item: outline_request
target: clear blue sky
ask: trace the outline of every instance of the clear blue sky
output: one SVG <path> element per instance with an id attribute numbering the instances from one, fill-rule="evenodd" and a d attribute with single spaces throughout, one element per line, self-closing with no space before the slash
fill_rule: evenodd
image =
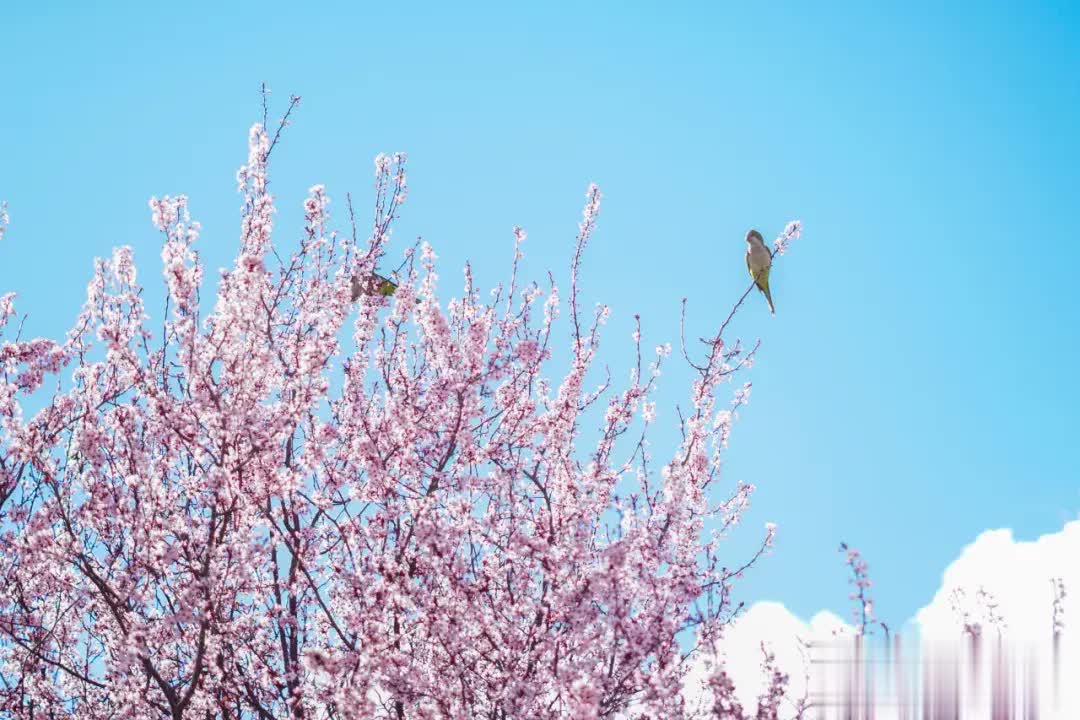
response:
<path id="1" fill-rule="evenodd" d="M 774 272 L 775 318 L 758 301 L 738 322 L 742 335 L 763 338 L 753 397 L 733 436 L 725 480 L 754 482 L 760 489 L 747 524 L 731 542 L 733 561 L 750 546 L 766 519 L 780 523 L 777 551 L 742 586 L 743 600 L 779 599 L 804 616 L 824 607 L 846 614 L 846 575 L 835 547 L 842 539 L 861 547 L 871 564 L 881 614 L 896 623 L 930 599 L 945 565 L 983 528 L 1009 526 L 1022 538 L 1057 529 L 1080 509 L 1079 384 L 1076 209 L 1080 207 L 1080 21 L 1070 4 L 872 4 L 690 3 L 539 3 L 533 8 L 457 3 L 259 3 L 242 12 L 231 3 L 109 3 L 107 11 L 79 3 L 23 3 L 0 12 L 0 197 L 9 200 L 12 229 L 0 250 L 0 290 L 17 290 L 32 334 L 61 336 L 81 302 L 93 258 L 132 243 L 150 298 L 160 298 L 158 242 L 146 204 L 149 195 L 186 192 L 205 229 L 200 248 L 211 269 L 228 264 L 237 244 L 236 168 L 245 160 L 247 127 L 259 116 L 258 84 L 267 80 L 281 109 L 290 91 L 305 98 L 273 168 L 281 231 L 296 231 L 306 187 L 322 181 L 343 211 L 345 190 L 366 201 L 376 152 L 402 150 L 411 154 L 411 191 L 397 243 L 422 233 L 440 253 L 444 294 L 458 290 L 457 272 L 468 257 L 486 287 L 506 277 L 513 224 L 526 227 L 529 275 L 565 270 L 587 182 L 598 181 L 605 194 L 600 225 L 585 265 L 586 299 L 612 305 L 606 356 L 624 378 L 633 313 L 641 312 L 648 344 L 678 340 L 679 300 L 689 296 L 691 336 L 704 335 L 746 285 L 742 236 L 752 225 L 771 238 L 793 217 L 805 221 L 805 234 Z M 663 401 L 682 399 L 686 372 L 673 366 L 663 377 Z M 659 418 L 675 421 L 669 404 Z"/>

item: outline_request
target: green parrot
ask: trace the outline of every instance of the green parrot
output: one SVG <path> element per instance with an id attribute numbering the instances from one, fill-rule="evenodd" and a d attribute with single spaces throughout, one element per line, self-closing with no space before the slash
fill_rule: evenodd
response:
<path id="1" fill-rule="evenodd" d="M 351 283 L 351 297 L 352 301 L 356 301 L 361 295 L 379 295 L 385 297 L 393 295 L 397 288 L 397 284 L 391 280 L 377 273 L 372 273 L 366 277 L 362 277 L 358 275 L 353 277 Z"/>
<path id="2" fill-rule="evenodd" d="M 769 284 L 772 256 L 761 235 L 757 230 L 751 229 L 746 236 L 746 240 L 748 247 L 746 254 L 747 267 L 751 277 L 758 288 L 764 295 L 771 313 L 776 314 L 771 296 Z"/>

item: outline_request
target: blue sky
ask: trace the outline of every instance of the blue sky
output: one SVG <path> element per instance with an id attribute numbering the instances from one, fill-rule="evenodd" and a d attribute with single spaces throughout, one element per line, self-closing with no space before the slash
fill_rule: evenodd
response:
<path id="1" fill-rule="evenodd" d="M 459 4 L 263 3 L 244 12 L 226 3 L 12 4 L 4 9 L 0 57 L 0 197 L 9 201 L 12 225 L 0 251 L 0 290 L 17 290 L 30 334 L 60 336 L 77 312 L 94 257 L 131 243 L 151 298 L 159 297 L 159 237 L 149 223 L 148 196 L 184 192 L 205 228 L 200 247 L 210 269 L 227 264 L 236 248 L 239 206 L 234 173 L 246 156 L 246 130 L 259 116 L 258 83 L 269 83 L 281 110 L 291 91 L 304 101 L 274 162 L 281 240 L 298 227 L 306 187 L 324 182 L 340 213 L 347 190 L 360 202 L 369 195 L 372 157 L 383 150 L 409 152 L 411 194 L 397 235 L 399 247 L 421 234 L 437 248 L 446 296 L 458 290 L 457 271 L 469 258 L 482 285 L 506 278 L 514 224 L 527 228 L 527 272 L 565 272 L 586 184 L 595 180 L 606 197 L 585 267 L 585 299 L 612 305 L 605 357 L 616 368 L 628 366 L 633 313 L 641 312 L 648 344 L 678 340 L 679 300 L 689 297 L 691 337 L 714 327 L 746 284 L 742 236 L 753 225 L 772 238 L 789 219 L 802 218 L 806 233 L 774 271 L 775 318 L 757 301 L 737 321 L 740 334 L 763 339 L 752 399 L 734 433 L 725 477 L 760 486 L 746 526 L 731 540 L 733 562 L 750 548 L 767 519 L 780 525 L 776 552 L 741 586 L 744 600 L 778 599 L 805 617 L 824 607 L 846 615 L 846 575 L 836 548 L 841 539 L 860 547 L 871 563 L 880 614 L 896 623 L 930 600 L 946 565 L 984 528 L 1013 527 L 1021 539 L 1058 529 L 1080 509 L 1080 458 L 1076 450 L 1080 362 L 1074 209 L 1080 207 L 1080 22 L 1067 3 L 850 5 L 577 3 L 522 7 Z M 672 421 L 688 375 L 673 364 L 663 377 L 660 419 Z"/>

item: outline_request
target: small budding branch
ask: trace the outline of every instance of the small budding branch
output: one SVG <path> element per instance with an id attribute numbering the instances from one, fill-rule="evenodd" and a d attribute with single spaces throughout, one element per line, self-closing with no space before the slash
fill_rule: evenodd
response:
<path id="1" fill-rule="evenodd" d="M 200 232 L 183 195 L 150 200 L 151 219 L 160 234 L 166 307 L 152 326 L 130 247 L 97 261 L 84 304 L 64 340 L 21 339 L 11 293 L 0 301 L 0 715 L 22 718 L 396 718 L 676 718 L 693 716 L 681 692 L 688 663 L 715 645 L 732 612 L 731 581 L 747 567 L 721 560 L 721 538 L 749 504 L 752 485 L 721 493 L 718 473 L 735 409 L 747 400 L 748 384 L 728 403 L 717 397 L 753 354 L 717 335 L 709 340 L 680 419 L 682 439 L 658 464 L 646 450 L 655 380 L 669 352 L 645 353 L 637 333 L 635 370 L 627 388 L 585 389 L 608 311 L 579 308 L 583 253 L 596 227 L 602 194 L 590 185 L 572 257 L 568 345 L 562 339 L 560 289 L 519 280 L 523 231 L 516 229 L 510 281 L 484 302 L 467 266 L 461 296 L 440 305 L 434 252 L 425 244 L 406 252 L 390 292 L 353 293 L 351 280 L 378 272 L 407 192 L 405 155 L 376 158 L 373 215 L 363 230 L 349 201 L 346 233 L 331 229 L 326 189 L 315 185 L 303 203 L 304 231 L 283 249 L 274 238 L 275 199 L 268 190 L 269 161 L 300 98 L 294 98 L 278 127 L 252 126 L 247 161 L 237 175 L 243 210 L 236 261 L 220 278 L 212 304 L 200 302 L 204 271 L 196 251 Z M 569 371 L 553 380 L 544 372 L 552 357 L 569 357 Z M 777 241 L 781 250 L 801 232 L 792 222 Z M 586 412 L 604 405 L 602 418 L 586 429 Z"/>

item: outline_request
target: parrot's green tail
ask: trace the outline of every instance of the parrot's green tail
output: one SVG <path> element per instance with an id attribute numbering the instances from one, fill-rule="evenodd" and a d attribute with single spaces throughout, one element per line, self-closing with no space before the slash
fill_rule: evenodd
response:
<path id="1" fill-rule="evenodd" d="M 773 302 L 771 296 L 770 290 L 767 278 L 763 284 L 759 285 L 759 289 L 763 292 L 770 310 L 770 313 L 775 314 L 775 310 Z"/>

